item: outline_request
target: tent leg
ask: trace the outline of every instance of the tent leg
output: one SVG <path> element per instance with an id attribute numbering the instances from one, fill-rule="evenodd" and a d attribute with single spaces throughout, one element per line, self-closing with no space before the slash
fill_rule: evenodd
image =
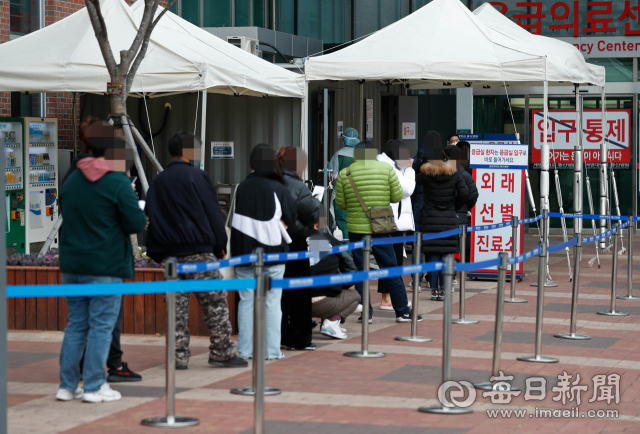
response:
<path id="1" fill-rule="evenodd" d="M 78 150 L 78 138 L 77 134 L 78 130 L 77 119 L 77 93 L 73 92 L 73 102 L 72 106 L 73 116 L 73 136 L 74 148 L 73 146 L 74 152 L 74 158 L 77 158 Z"/>
<path id="2" fill-rule="evenodd" d="M 133 151 L 134 163 L 136 168 L 138 172 L 138 176 L 141 182 L 144 194 L 146 195 L 149 187 L 142 164 L 138 153 L 135 144 L 128 121 L 127 116 L 122 116 L 121 120 L 125 136 L 125 141 L 128 147 Z"/>
<path id="3" fill-rule="evenodd" d="M 329 92 L 326 87 L 323 91 L 323 185 L 327 190 L 328 184 L 328 164 L 329 166 L 328 158 L 329 136 L 329 121 L 328 117 L 329 103 Z M 328 198 L 328 194 L 323 194 L 323 206 L 326 212 L 325 216 L 328 215 L 328 205 L 329 201 Z"/>
<path id="4" fill-rule="evenodd" d="M 363 115 L 364 97 L 364 85 L 363 81 L 360 81 L 359 88 L 359 93 L 360 97 L 359 98 L 359 131 L 358 131 L 361 138 L 361 140 L 366 138 L 366 135 L 363 130 L 363 122 L 364 122 L 363 118 L 364 114 Z"/>
<path id="5" fill-rule="evenodd" d="M 608 181 L 607 176 L 607 148 L 605 138 L 605 133 L 603 133 L 600 148 L 600 215 L 607 215 L 607 206 L 608 202 L 607 185 Z M 605 95 L 605 90 L 603 86 L 601 90 L 602 125 L 603 132 L 606 131 L 606 118 Z M 600 233 L 606 232 L 606 220 L 600 220 L 599 225 L 600 229 Z M 604 250 L 606 247 L 606 240 L 604 239 L 600 241 L 600 248 Z"/>
<path id="6" fill-rule="evenodd" d="M 207 90 L 204 88 L 202 98 L 202 105 L 201 128 L 201 150 L 200 169 L 202 170 L 206 169 L 204 165 L 206 152 L 206 122 L 207 100 Z"/>
<path id="7" fill-rule="evenodd" d="M 303 97 L 301 101 L 302 106 L 301 109 L 301 129 L 300 148 L 304 151 L 307 156 L 309 156 L 308 143 L 308 105 L 309 83 L 305 80 L 304 84 Z M 306 166 L 303 175 L 303 179 L 311 179 L 308 168 Z"/>
<path id="8" fill-rule="evenodd" d="M 157 172 L 159 173 L 163 171 L 163 169 L 161 165 L 157 159 L 140 133 L 129 118 L 130 125 L 131 131 L 132 129 L 133 134 L 140 144 L 143 150 L 154 166 Z"/>

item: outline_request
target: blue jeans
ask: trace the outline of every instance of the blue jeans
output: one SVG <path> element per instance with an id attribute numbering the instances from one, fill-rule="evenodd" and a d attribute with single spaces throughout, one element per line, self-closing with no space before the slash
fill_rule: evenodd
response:
<path id="1" fill-rule="evenodd" d="M 402 278 L 398 276 L 386 279 L 387 288 L 389 292 L 392 304 L 397 317 L 398 317 L 410 312 L 405 287 Z M 392 245 L 378 245 L 372 247 L 372 251 L 377 263 L 381 269 L 386 268 L 397 267 L 396 257 Z M 356 266 L 359 271 L 363 271 L 363 249 L 353 250 L 353 259 Z M 350 242 L 357 242 L 362 240 L 364 236 L 363 234 L 350 233 Z M 355 284 L 356 289 L 362 298 L 363 286 L 362 281 Z M 372 235 L 372 239 L 376 238 L 391 237 L 387 234 L 381 235 Z M 371 305 L 369 305 L 370 318 L 373 312 Z"/>
<path id="2" fill-rule="evenodd" d="M 444 275 L 442 270 L 437 272 L 431 272 L 427 273 L 427 278 L 430 284 L 431 289 L 434 290 L 444 286 Z M 438 262 L 443 261 L 445 255 L 436 254 L 432 253 L 428 255 L 428 262 Z M 427 254 L 424 255 L 427 256 Z"/>
<path id="3" fill-rule="evenodd" d="M 285 356 L 280 350 L 281 338 L 281 326 L 282 316 L 281 305 L 282 289 L 276 290 L 272 289 L 267 293 L 266 308 L 266 359 L 279 359 Z M 253 358 L 253 331 L 254 309 L 254 291 L 248 290 L 239 291 L 240 299 L 238 310 L 238 351 L 240 355 L 246 358 Z M 264 273 L 274 279 L 282 279 L 285 271 L 285 264 L 279 264 L 264 267 Z M 245 266 L 235 268 L 238 278 L 250 279 L 254 278 L 254 268 Z"/>
<path id="4" fill-rule="evenodd" d="M 76 390 L 80 377 L 79 364 L 86 346 L 82 376 L 85 392 L 90 393 L 98 391 L 106 380 L 107 374 L 105 368 L 112 339 L 112 335 L 118 316 L 122 299 L 122 295 L 114 296 L 92 296 L 66 297 L 68 308 L 68 322 L 65 332 L 60 355 L 60 388 L 72 391 Z M 124 279 L 117 277 L 83 275 L 63 273 L 61 281 L 65 284 L 98 283 L 121 283 Z"/>

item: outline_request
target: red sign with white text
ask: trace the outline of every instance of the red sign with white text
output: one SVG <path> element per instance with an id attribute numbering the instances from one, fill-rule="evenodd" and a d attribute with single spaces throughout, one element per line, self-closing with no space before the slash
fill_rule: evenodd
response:
<path id="1" fill-rule="evenodd" d="M 576 127 L 576 110 L 549 110 L 549 118 L 547 124 L 547 139 L 550 151 L 550 163 L 552 168 L 566 169 L 573 168 L 574 149 L 576 145 L 577 132 Z M 606 134 L 605 138 L 608 151 L 608 162 L 612 164 L 614 168 L 629 168 L 631 157 L 631 110 L 625 109 L 608 109 L 606 113 Z M 582 132 L 583 159 L 588 168 L 597 167 L 600 161 L 600 146 L 602 139 L 602 110 L 584 110 L 582 121 Z M 544 123 L 542 110 L 532 110 L 532 162 L 535 168 L 539 168 L 541 160 L 541 147 L 544 141 Z"/>

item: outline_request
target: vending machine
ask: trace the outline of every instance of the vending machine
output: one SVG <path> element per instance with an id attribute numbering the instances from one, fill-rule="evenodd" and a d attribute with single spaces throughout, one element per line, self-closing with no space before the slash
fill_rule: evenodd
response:
<path id="1" fill-rule="evenodd" d="M 26 253 L 39 253 L 54 225 L 58 215 L 58 169 L 57 154 L 58 150 L 57 119 L 53 118 L 24 118 L 24 130 L 27 139 L 24 147 L 25 175 L 25 192 L 24 196 L 26 217 L 25 225 L 26 229 L 25 249 Z M 52 248 L 58 246 L 58 236 L 56 236 L 51 244 Z"/>
<path id="2" fill-rule="evenodd" d="M 4 147 L 5 167 L 5 226 L 7 255 L 18 253 L 24 253 L 26 248 L 25 230 L 26 218 L 25 213 L 24 154 L 23 149 L 25 145 L 24 124 L 24 118 L 1 118 L 0 123 L 0 142 Z"/>

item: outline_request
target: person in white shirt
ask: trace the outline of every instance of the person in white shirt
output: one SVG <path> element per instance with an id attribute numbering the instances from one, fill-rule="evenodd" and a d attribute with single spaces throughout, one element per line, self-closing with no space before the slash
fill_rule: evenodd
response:
<path id="1" fill-rule="evenodd" d="M 406 144 L 398 140 L 389 140 L 384 147 L 384 152 L 377 156 L 377 160 L 389 164 L 393 167 L 397 177 L 403 189 L 403 195 L 400 202 L 391 204 L 394 213 L 394 217 L 398 231 L 392 234 L 393 237 L 402 236 L 407 232 L 411 232 L 415 231 L 415 225 L 412 207 L 411 198 L 416 186 L 415 172 L 412 166 L 412 161 L 409 150 Z M 378 284 L 378 292 L 382 294 L 382 298 L 380 306 L 380 310 L 393 310 L 390 297 L 384 280 L 380 280 Z M 394 251 L 396 256 L 397 265 L 403 265 L 403 260 L 405 256 L 403 243 L 393 244 Z"/>

